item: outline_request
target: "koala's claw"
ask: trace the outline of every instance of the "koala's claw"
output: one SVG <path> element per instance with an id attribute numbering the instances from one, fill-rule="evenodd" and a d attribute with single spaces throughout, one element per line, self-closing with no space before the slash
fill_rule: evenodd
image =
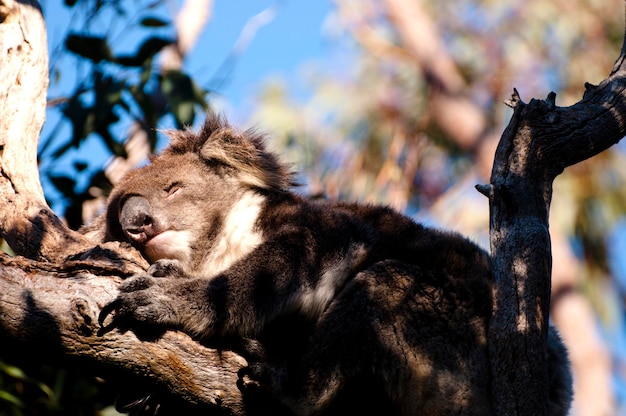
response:
<path id="1" fill-rule="evenodd" d="M 169 259 L 160 259 L 151 265 L 148 270 L 148 274 L 153 277 L 184 277 L 183 267 L 179 260 Z"/>
<path id="2" fill-rule="evenodd" d="M 113 312 L 120 308 L 122 302 L 120 298 L 117 298 L 105 305 L 100 312 L 98 318 L 99 325 L 104 329 L 109 328 L 112 324 L 108 326 L 105 326 L 104 323 L 107 317 Z"/>
<path id="3" fill-rule="evenodd" d="M 108 332 L 114 328 L 118 328 L 123 331 L 130 329 L 137 335 L 146 339 L 156 339 L 168 329 L 175 329 L 178 321 L 177 313 L 172 301 L 170 289 L 172 280 L 155 278 L 148 275 L 138 275 L 126 280 L 120 285 L 118 296 L 103 307 L 98 317 L 98 321 L 101 327 L 100 333 Z M 112 319 L 108 318 L 112 314 Z"/>
<path id="4" fill-rule="evenodd" d="M 262 380 L 264 378 L 261 374 L 263 373 L 262 367 L 264 367 L 264 365 L 252 363 L 247 366 L 242 368 L 238 372 L 238 379 L 237 384 L 240 390 L 244 391 L 245 390 L 252 391 L 264 390 L 266 389 L 265 384 Z"/>
<path id="5" fill-rule="evenodd" d="M 145 303 L 140 301 L 146 296 L 136 296 L 135 302 L 130 302 L 129 294 L 142 291 L 149 288 L 154 285 L 154 278 L 144 275 L 138 275 L 126 280 L 120 285 L 118 297 L 105 305 L 100 312 L 98 317 L 98 321 L 103 330 L 110 329 L 120 322 L 128 318 L 133 315 L 133 311 Z M 112 322 L 108 325 L 104 324 L 107 318 L 110 314 L 114 314 Z"/>

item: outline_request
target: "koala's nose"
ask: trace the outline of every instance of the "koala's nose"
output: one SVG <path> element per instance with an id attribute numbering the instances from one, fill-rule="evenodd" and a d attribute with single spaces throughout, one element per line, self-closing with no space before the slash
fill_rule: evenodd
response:
<path id="1" fill-rule="evenodd" d="M 139 196 L 132 196 L 125 201 L 120 212 L 120 223 L 124 231 L 130 240 L 141 244 L 145 243 L 154 233 L 154 220 L 151 211 L 151 207 L 149 202 L 146 198 Z"/>

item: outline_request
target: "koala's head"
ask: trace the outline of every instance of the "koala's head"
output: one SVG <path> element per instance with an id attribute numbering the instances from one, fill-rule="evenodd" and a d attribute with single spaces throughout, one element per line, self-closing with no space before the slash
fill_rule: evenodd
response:
<path id="1" fill-rule="evenodd" d="M 209 116 L 200 132 L 182 131 L 170 132 L 171 144 L 160 156 L 154 157 L 149 165 L 130 172 L 112 191 L 108 201 L 105 216 L 105 241 L 128 241 L 140 250 L 150 262 L 166 258 L 179 260 L 185 263 L 194 262 L 194 253 L 210 246 L 212 240 L 219 234 L 225 218 L 234 204 L 246 194 L 255 193 L 283 192 L 293 185 L 292 175 L 287 168 L 279 163 L 276 157 L 265 149 L 262 136 L 250 131 L 241 133 L 230 127 L 224 119 L 216 116 Z"/>

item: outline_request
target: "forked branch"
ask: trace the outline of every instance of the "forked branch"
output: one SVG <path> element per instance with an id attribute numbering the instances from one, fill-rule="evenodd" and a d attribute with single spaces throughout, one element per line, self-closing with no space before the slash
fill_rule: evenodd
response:
<path id="1" fill-rule="evenodd" d="M 556 95 L 551 92 L 545 100 L 533 99 L 527 104 L 522 101 L 516 90 L 507 104 L 514 108 L 514 113 L 502 136 L 496 152 L 490 183 L 476 188 L 490 199 L 490 236 L 495 283 L 495 305 L 490 328 L 489 340 L 494 406 L 494 414 L 521 415 L 548 415 L 547 335 L 551 288 L 551 249 L 548 220 L 554 179 L 567 167 L 592 157 L 617 143 L 626 133 L 626 35 L 621 53 L 610 75 L 596 87 L 587 83 L 583 99 L 569 107 L 556 107 Z"/>

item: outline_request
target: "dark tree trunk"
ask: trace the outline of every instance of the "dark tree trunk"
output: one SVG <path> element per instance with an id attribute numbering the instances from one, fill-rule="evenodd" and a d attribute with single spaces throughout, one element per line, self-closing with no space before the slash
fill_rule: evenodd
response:
<path id="1" fill-rule="evenodd" d="M 549 94 L 546 100 L 532 100 L 527 104 L 523 103 L 516 90 L 508 104 L 514 108 L 514 114 L 499 143 L 489 184 L 477 188 L 490 199 L 490 237 L 495 279 L 495 307 L 490 326 L 489 345 L 493 381 L 494 415 L 547 415 L 548 391 L 547 362 L 547 335 L 551 288 L 551 249 L 548 219 L 554 179 L 567 167 L 594 156 L 621 140 L 626 132 L 626 75 L 623 50 L 610 76 L 598 86 L 588 85 L 582 100 L 570 107 L 556 107 L 554 93 Z"/>

